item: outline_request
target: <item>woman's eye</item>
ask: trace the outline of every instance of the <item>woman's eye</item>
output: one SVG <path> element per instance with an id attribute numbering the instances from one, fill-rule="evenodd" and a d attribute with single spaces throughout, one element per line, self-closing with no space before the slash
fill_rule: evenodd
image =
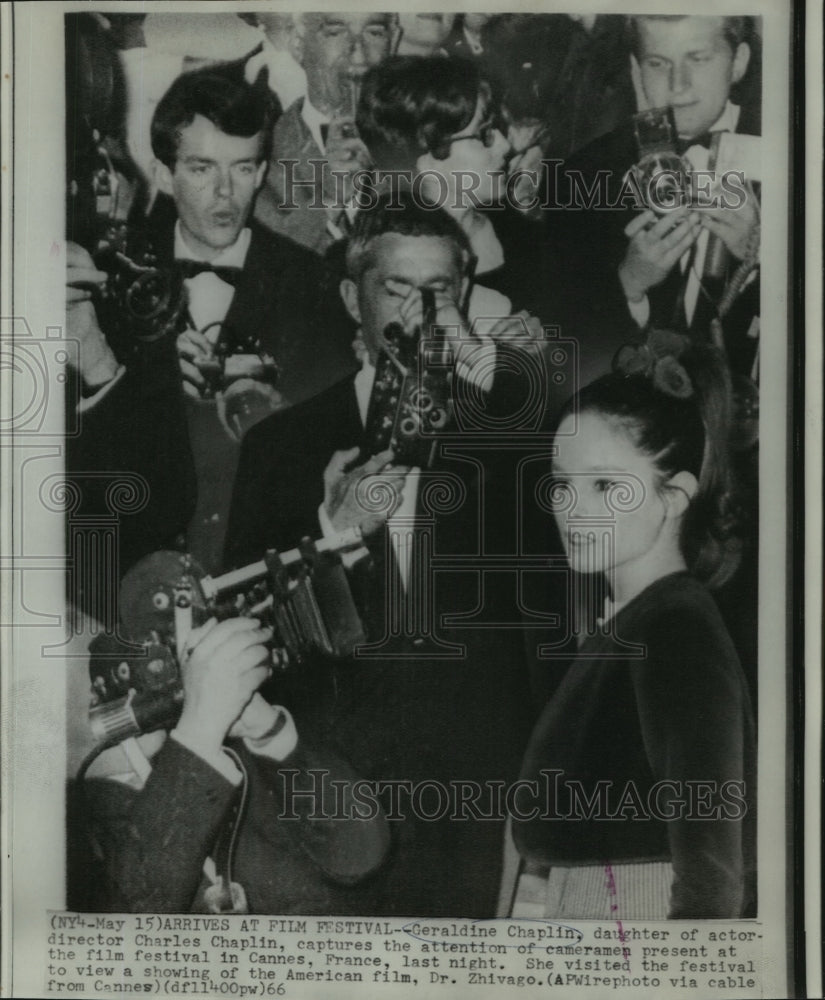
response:
<path id="1" fill-rule="evenodd" d="M 598 493 L 606 493 L 609 489 L 615 485 L 614 481 L 608 479 L 601 478 L 594 480 L 594 487 Z"/>

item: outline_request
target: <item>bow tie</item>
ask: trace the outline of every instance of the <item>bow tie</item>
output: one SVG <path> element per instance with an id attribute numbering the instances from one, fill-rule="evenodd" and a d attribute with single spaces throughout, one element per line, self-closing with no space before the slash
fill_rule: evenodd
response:
<path id="1" fill-rule="evenodd" d="M 709 150 L 714 133 L 710 132 L 704 132 L 697 136 L 690 139 L 677 138 L 676 143 L 676 148 L 679 155 L 683 155 L 690 148 L 696 146 L 701 146 Z"/>
<path id="2" fill-rule="evenodd" d="M 238 267 L 214 265 L 207 262 L 198 261 L 187 259 L 178 259 L 175 263 L 184 279 L 192 278 L 204 272 L 211 272 L 228 284 L 236 287 L 242 269 Z"/>

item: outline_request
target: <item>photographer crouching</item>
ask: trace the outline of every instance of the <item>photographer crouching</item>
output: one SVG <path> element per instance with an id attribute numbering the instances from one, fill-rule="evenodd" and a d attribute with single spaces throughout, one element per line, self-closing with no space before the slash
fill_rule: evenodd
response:
<path id="1" fill-rule="evenodd" d="M 319 745 L 311 748 L 300 738 L 290 713 L 266 702 L 257 689 L 272 674 L 271 631 L 254 618 L 240 617 L 217 622 L 215 617 L 191 632 L 179 659 L 183 709 L 174 728 L 126 740 L 96 757 L 84 782 L 82 768 L 74 789 L 75 837 L 81 824 L 86 846 L 70 880 L 68 906 L 78 909 L 117 912 L 203 912 L 336 913 L 338 886 L 352 887 L 381 866 L 389 846 L 384 814 L 356 809 L 352 793 L 356 775 L 344 761 Z"/>

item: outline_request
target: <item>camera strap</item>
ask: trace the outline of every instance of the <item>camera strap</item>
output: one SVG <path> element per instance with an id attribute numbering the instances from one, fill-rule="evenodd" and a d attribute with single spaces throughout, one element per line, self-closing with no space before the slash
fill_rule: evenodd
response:
<path id="1" fill-rule="evenodd" d="M 249 782 L 248 773 L 239 755 L 229 747 L 224 746 L 223 751 L 230 756 L 242 775 L 239 793 L 233 800 L 211 855 L 204 864 L 204 870 L 212 884 L 204 891 L 204 899 L 210 913 L 248 913 L 249 909 L 244 887 L 232 879 L 234 855 L 237 839 L 247 803 Z"/>

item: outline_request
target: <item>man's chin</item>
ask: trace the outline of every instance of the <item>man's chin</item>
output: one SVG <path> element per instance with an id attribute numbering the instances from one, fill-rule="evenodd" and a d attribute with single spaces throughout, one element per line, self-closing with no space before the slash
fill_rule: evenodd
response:
<path id="1" fill-rule="evenodd" d="M 707 121 L 706 119 L 698 120 L 694 114 L 688 114 L 680 115 L 678 111 L 674 111 L 674 120 L 679 138 L 684 142 L 690 142 L 697 137 L 706 134 L 718 119 L 719 115 L 715 116 L 712 121 Z"/>
<path id="2" fill-rule="evenodd" d="M 240 234 L 242 227 L 233 226 L 233 227 L 216 226 L 211 229 L 208 234 L 208 238 L 205 242 L 215 251 L 222 251 L 235 244 Z"/>

